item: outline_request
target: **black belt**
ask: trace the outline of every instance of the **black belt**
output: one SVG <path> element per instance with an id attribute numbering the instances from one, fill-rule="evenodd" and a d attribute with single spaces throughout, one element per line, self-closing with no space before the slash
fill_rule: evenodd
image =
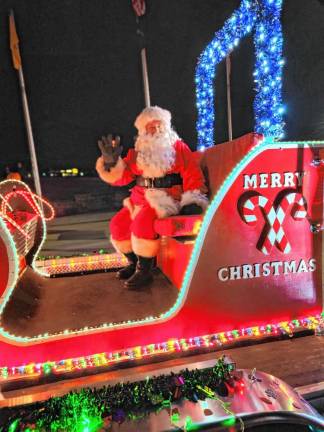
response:
<path id="1" fill-rule="evenodd" d="M 141 176 L 137 176 L 136 179 L 136 184 L 143 187 L 150 188 L 169 188 L 175 185 L 182 185 L 182 179 L 180 175 L 181 174 L 168 174 L 163 177 L 159 178 L 148 178 Z"/>

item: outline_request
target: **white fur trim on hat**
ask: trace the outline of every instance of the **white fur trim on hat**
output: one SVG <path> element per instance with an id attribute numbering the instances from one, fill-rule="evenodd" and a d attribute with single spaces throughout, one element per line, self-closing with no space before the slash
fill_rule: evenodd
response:
<path id="1" fill-rule="evenodd" d="M 140 134 L 145 132 L 145 127 L 147 123 L 153 120 L 160 120 L 165 129 L 168 130 L 171 128 L 171 113 L 167 110 L 161 108 L 157 106 L 151 106 L 153 107 L 148 107 L 143 110 L 138 116 L 135 121 L 134 125 L 138 130 Z"/>
<path id="2" fill-rule="evenodd" d="M 155 209 L 158 216 L 158 218 L 164 218 L 169 216 L 179 214 L 179 203 L 175 200 L 163 190 L 155 189 L 146 189 L 145 192 L 145 197 L 151 207 Z"/>
<path id="3" fill-rule="evenodd" d="M 126 165 L 125 164 L 123 160 L 119 157 L 119 158 L 116 165 L 108 171 L 105 169 L 103 156 L 102 158 L 102 156 L 97 159 L 96 165 L 96 169 L 101 179 L 106 182 L 110 184 L 112 184 L 121 179 Z"/>
<path id="4" fill-rule="evenodd" d="M 198 189 L 196 190 L 192 190 L 184 192 L 181 197 L 180 206 L 181 208 L 186 205 L 192 204 L 194 203 L 201 207 L 205 210 L 207 207 L 209 203 L 208 199 L 205 194 L 202 194 Z"/>

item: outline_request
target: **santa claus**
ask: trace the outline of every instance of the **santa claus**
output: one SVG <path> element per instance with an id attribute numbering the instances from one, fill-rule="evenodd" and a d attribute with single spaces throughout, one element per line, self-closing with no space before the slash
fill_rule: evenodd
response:
<path id="1" fill-rule="evenodd" d="M 136 185 L 132 188 L 130 197 L 124 200 L 124 206 L 112 219 L 110 224 L 111 240 L 116 250 L 122 253 L 127 257 L 129 265 L 117 272 L 117 278 L 126 280 L 125 285 L 130 289 L 137 289 L 149 283 L 153 280 L 151 271 L 159 248 L 159 239 L 154 227 L 155 219 L 180 214 L 199 214 L 206 208 L 208 201 L 205 194 L 206 190 L 203 175 L 195 157 L 189 148 L 178 136 L 171 126 L 171 115 L 169 111 L 156 106 L 144 109 L 134 122 L 139 133 L 135 143 L 135 148 L 129 150 L 126 158 L 121 158 L 121 149 L 118 138 L 114 139 L 110 136 L 102 138 L 98 143 L 103 155 L 97 159 L 96 170 L 103 181 L 115 186 L 123 186 L 135 181 Z"/>

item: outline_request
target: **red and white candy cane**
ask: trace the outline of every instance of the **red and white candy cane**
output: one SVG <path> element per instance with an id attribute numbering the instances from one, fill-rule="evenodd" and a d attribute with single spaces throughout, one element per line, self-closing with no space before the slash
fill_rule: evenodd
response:
<path id="1" fill-rule="evenodd" d="M 260 247 L 261 250 L 264 254 L 269 255 L 274 245 L 285 254 L 291 252 L 291 247 L 283 229 L 283 223 L 289 212 L 289 208 L 293 205 L 293 211 L 291 214 L 295 220 L 301 220 L 306 217 L 306 202 L 303 196 L 299 193 L 292 192 L 283 197 L 281 201 L 275 209 L 272 201 L 261 195 L 254 196 L 246 200 L 243 206 L 243 220 L 250 225 L 254 225 L 257 221 L 257 214 L 255 210 L 259 207 L 263 210 L 264 216 L 269 225 L 269 229 Z"/>

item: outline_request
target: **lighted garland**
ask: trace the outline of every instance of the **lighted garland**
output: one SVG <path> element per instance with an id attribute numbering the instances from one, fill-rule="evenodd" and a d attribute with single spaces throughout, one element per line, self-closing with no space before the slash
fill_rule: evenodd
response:
<path id="1" fill-rule="evenodd" d="M 47 275 L 54 276 L 60 274 L 66 274 L 73 273 L 78 274 L 86 272 L 99 271 L 107 271 L 120 268 L 127 265 L 127 260 L 124 255 L 117 253 L 106 253 L 102 250 L 98 254 L 95 250 L 92 254 L 84 254 L 77 256 L 61 257 L 57 256 L 38 259 L 36 262 L 37 269 L 45 270 Z"/>
<path id="2" fill-rule="evenodd" d="M 284 108 L 282 104 L 282 70 L 284 62 L 282 55 L 282 49 L 283 41 L 280 18 L 281 11 L 283 0 L 263 0 L 258 12 L 259 15 L 255 25 L 254 41 L 256 57 L 254 73 L 253 72 L 256 94 L 254 102 L 255 131 L 268 137 L 283 138 L 284 134 L 284 125 L 283 118 Z"/>
<path id="3" fill-rule="evenodd" d="M 281 101 L 281 91 L 282 87 L 281 76 L 283 63 L 282 56 L 282 37 L 280 16 L 283 0 L 242 0 L 239 7 L 225 23 L 222 29 L 218 31 L 202 53 L 197 64 L 195 77 L 196 89 L 196 103 L 198 116 L 196 126 L 198 137 L 198 149 L 202 150 L 207 147 L 214 145 L 214 123 L 215 119 L 214 106 L 214 82 L 216 65 L 220 63 L 239 43 L 241 39 L 254 30 L 254 42 L 256 58 L 254 76 L 256 95 L 254 103 L 255 131 L 263 134 L 267 137 L 282 138 L 284 125 L 282 117 L 284 111 Z"/>
<path id="4" fill-rule="evenodd" d="M 125 362 L 147 358 L 157 355 L 201 349 L 218 349 L 233 343 L 254 338 L 287 336 L 292 337 L 294 331 L 302 329 L 313 330 L 324 326 L 324 312 L 320 315 L 283 322 L 276 325 L 272 324 L 251 327 L 214 334 L 197 337 L 178 339 L 173 339 L 165 342 L 129 348 L 127 350 L 108 353 L 99 353 L 92 355 L 70 359 L 66 359 L 59 361 L 49 361 L 42 363 L 32 363 L 19 366 L 5 367 L 0 368 L 0 381 L 9 379 L 16 376 L 23 377 L 37 377 L 53 374 L 68 373 L 83 370 L 87 370 L 95 368 L 107 367 Z"/>
<path id="5" fill-rule="evenodd" d="M 43 402 L 16 408 L 3 409 L 2 422 L 0 430 L 13 432 L 24 431 L 53 432 L 64 431 L 69 432 L 90 431 L 94 432 L 114 421 L 118 423 L 143 417 L 153 411 L 158 411 L 164 408 L 170 409 L 172 403 L 184 398 L 194 402 L 211 398 L 218 401 L 229 415 L 234 415 L 228 407 L 219 397 L 225 397 L 236 388 L 240 391 L 244 385 L 239 372 L 235 373 L 235 364 L 222 356 L 213 367 L 199 370 L 183 370 L 176 374 L 162 375 L 137 382 L 121 384 L 95 389 L 86 388 L 78 392 L 72 392 L 64 396 L 53 398 Z M 174 420 L 171 416 L 170 421 Z"/>

